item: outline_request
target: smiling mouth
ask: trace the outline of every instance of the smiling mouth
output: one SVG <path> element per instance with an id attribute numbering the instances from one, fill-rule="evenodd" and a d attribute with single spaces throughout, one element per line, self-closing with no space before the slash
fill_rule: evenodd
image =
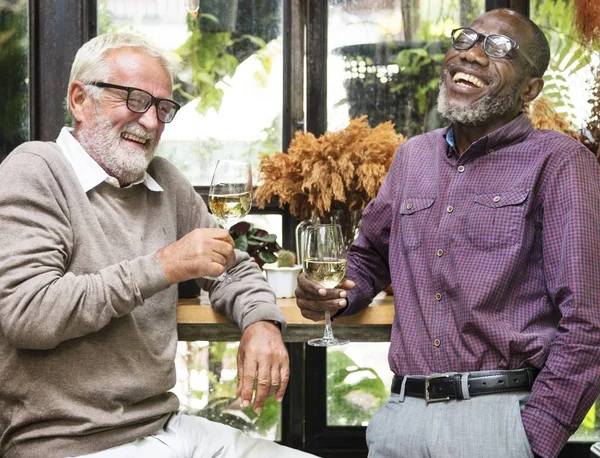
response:
<path id="1" fill-rule="evenodd" d="M 128 132 L 123 132 L 120 137 L 126 140 L 139 144 L 143 146 L 146 146 L 150 140 L 150 139 L 140 137 Z"/>
<path id="2" fill-rule="evenodd" d="M 470 88 L 482 88 L 487 87 L 487 84 L 482 80 L 476 76 L 467 74 L 463 72 L 457 72 L 453 77 L 453 81 L 459 86 Z"/>

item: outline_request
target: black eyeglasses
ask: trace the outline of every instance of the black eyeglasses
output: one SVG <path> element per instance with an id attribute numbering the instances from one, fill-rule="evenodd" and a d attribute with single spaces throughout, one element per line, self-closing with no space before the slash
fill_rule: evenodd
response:
<path id="1" fill-rule="evenodd" d="M 495 58 L 501 58 L 506 57 L 508 53 L 514 49 L 519 50 L 519 46 L 514 40 L 507 36 L 499 34 L 492 34 L 488 35 L 481 33 L 469 28 L 460 28 L 452 30 L 452 43 L 454 48 L 460 50 L 467 50 L 474 46 L 480 39 L 483 39 L 483 50 L 489 56 Z M 525 51 L 520 50 L 521 53 L 532 67 L 537 71 L 537 67 Z"/>
<path id="2" fill-rule="evenodd" d="M 168 99 L 156 98 L 151 94 L 141 89 L 100 82 L 92 82 L 87 84 L 98 87 L 122 90 L 127 92 L 126 106 L 129 110 L 136 113 L 144 113 L 148 111 L 153 104 L 156 108 L 157 118 L 164 123 L 168 123 L 172 121 L 175 115 L 180 108 L 180 105 L 173 101 Z"/>

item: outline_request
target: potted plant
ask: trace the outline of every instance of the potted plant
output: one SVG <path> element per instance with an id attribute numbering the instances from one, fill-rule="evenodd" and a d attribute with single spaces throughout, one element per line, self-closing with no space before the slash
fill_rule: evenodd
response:
<path id="1" fill-rule="evenodd" d="M 353 241 L 364 208 L 371 199 L 375 197 L 391 164 L 395 151 L 406 139 L 403 135 L 395 133 L 393 122 L 384 122 L 370 128 L 367 116 L 361 116 L 350 121 L 347 127 L 339 131 L 327 132 L 317 138 L 312 133 L 297 131 L 291 142 L 287 152 L 276 152 L 270 155 L 261 155 L 259 162 L 260 185 L 255 192 L 256 203 L 261 209 L 274 198 L 278 199 L 279 206 L 289 205 L 289 212 L 297 218 L 323 222 L 332 220 L 341 224 L 349 244 Z"/>
<path id="2" fill-rule="evenodd" d="M 288 298 L 295 297 L 295 290 L 297 286 L 297 278 L 302 268 L 300 265 L 296 264 L 296 256 L 294 252 L 282 249 L 277 252 L 277 262 L 273 264 L 264 264 L 263 269 L 266 273 L 267 281 L 275 293 L 277 298 Z"/>
<path id="3" fill-rule="evenodd" d="M 277 253 L 281 248 L 276 240 L 277 236 L 274 234 L 270 234 L 265 230 L 257 228 L 251 223 L 243 221 L 232 226 L 229 231 L 235 243 L 235 248 L 248 253 L 262 269 L 265 264 L 277 262 Z"/>

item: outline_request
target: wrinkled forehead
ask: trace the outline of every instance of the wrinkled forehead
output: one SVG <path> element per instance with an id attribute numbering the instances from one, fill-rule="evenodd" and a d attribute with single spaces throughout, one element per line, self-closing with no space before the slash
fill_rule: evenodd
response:
<path id="1" fill-rule="evenodd" d="M 531 36 L 531 31 L 529 25 L 519 17 L 505 12 L 496 12 L 492 11 L 476 18 L 469 27 L 479 32 L 486 34 L 499 34 L 507 36 L 522 46 Z"/>

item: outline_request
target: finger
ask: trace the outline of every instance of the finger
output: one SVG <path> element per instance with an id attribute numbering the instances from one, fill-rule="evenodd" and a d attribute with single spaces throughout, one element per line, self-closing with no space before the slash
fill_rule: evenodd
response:
<path id="1" fill-rule="evenodd" d="M 259 364 L 256 382 L 256 392 L 254 400 L 254 410 L 256 413 L 260 413 L 262 409 L 264 403 L 269 394 L 271 383 L 271 373 L 269 364 Z"/>
<path id="2" fill-rule="evenodd" d="M 318 312 L 310 310 L 301 309 L 301 312 L 302 316 L 313 321 L 320 321 L 324 320 L 324 312 Z"/>
<path id="3" fill-rule="evenodd" d="M 237 383 L 236 392 L 237 397 L 241 397 L 242 384 L 244 373 L 243 363 L 242 363 L 241 359 L 240 352 L 238 352 L 238 379 Z"/>
<path id="4" fill-rule="evenodd" d="M 275 393 L 275 397 L 276 401 L 281 402 L 283 399 L 289 380 L 290 374 L 289 369 L 289 365 L 283 365 L 280 369 L 280 380 L 279 387 Z"/>
<path id="5" fill-rule="evenodd" d="M 234 247 L 228 243 L 224 241 L 220 240 L 214 240 L 212 248 L 213 252 L 225 258 L 234 255 Z"/>
<path id="6" fill-rule="evenodd" d="M 267 398 L 277 393 L 280 387 L 281 383 L 281 373 L 279 365 L 274 365 L 271 367 L 270 384 L 269 390 Z"/>
<path id="7" fill-rule="evenodd" d="M 242 403 L 242 407 L 248 407 L 252 402 L 252 396 L 256 374 L 257 367 L 256 366 L 256 360 L 252 359 L 244 361 L 243 375 L 241 377 L 241 388 L 240 392 Z"/>
<path id="8" fill-rule="evenodd" d="M 341 309 L 344 309 L 347 305 L 346 300 L 322 301 L 315 301 L 297 300 L 297 304 L 301 311 L 315 312 L 321 314 L 326 311 L 332 312 L 336 312 Z"/>

